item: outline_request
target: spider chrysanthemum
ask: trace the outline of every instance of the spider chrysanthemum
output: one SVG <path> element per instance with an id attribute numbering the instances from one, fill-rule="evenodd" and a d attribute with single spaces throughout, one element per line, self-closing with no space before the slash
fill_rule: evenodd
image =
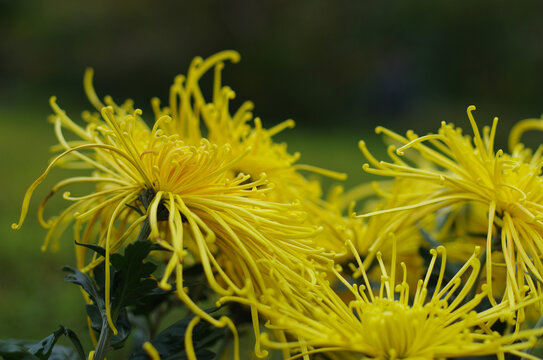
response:
<path id="1" fill-rule="evenodd" d="M 186 76 L 178 76 L 171 87 L 168 106 L 161 107 L 159 99 L 152 99 L 156 120 L 165 115 L 171 116 L 172 121 L 164 125 L 165 134 L 178 134 L 190 142 L 198 142 L 202 137 L 206 137 L 212 143 L 220 145 L 228 144 L 231 149 L 230 154 L 232 158 L 244 154 L 230 171 L 233 175 L 239 172 L 249 175 L 251 180 L 258 179 L 263 172 L 275 189 L 267 194 L 272 201 L 287 202 L 297 201 L 308 215 L 307 220 L 314 225 L 323 227 L 322 235 L 316 240 L 318 245 L 333 255 L 343 252 L 344 235 L 342 232 L 349 220 L 328 211 L 326 202 L 322 200 L 322 191 L 320 181 L 308 178 L 303 172 L 314 173 L 340 180 L 344 180 L 347 175 L 305 164 L 299 163 L 300 153 L 288 153 L 287 144 L 274 141 L 274 136 L 286 129 L 294 127 L 294 121 L 290 119 L 269 128 L 264 127 L 260 118 L 253 115 L 253 103 L 245 100 L 236 110 L 231 110 L 231 100 L 235 98 L 235 92 L 229 87 L 222 84 L 222 70 L 226 61 L 237 62 L 241 58 L 236 51 L 225 51 L 205 59 L 195 58 L 191 64 Z M 211 96 L 207 97 L 202 93 L 199 82 L 212 71 L 213 76 L 213 91 Z"/>
<path id="2" fill-rule="evenodd" d="M 312 240 L 321 229 L 306 221 L 307 216 L 300 206 L 300 201 L 279 201 L 279 197 L 270 194 L 275 190 L 265 173 L 248 175 L 236 168 L 252 150 L 250 146 L 234 151 L 230 143 L 215 143 L 197 134 L 171 130 L 171 115 L 161 115 L 150 128 L 141 117 L 142 113 L 129 102 L 119 106 L 106 96 L 104 105 L 92 89 L 92 73 L 89 69 L 84 77 L 87 96 L 100 113 L 83 113 L 88 126 L 82 127 L 71 120 L 52 98 L 51 105 L 55 112 L 53 119 L 59 144 L 55 149 L 62 151 L 26 192 L 19 223 L 12 226 L 16 229 L 20 227 L 26 215 L 32 193 L 56 164 L 84 171 L 84 176 L 72 177 L 57 183 L 39 210 L 40 223 L 49 229 L 46 242 L 59 237 L 66 225 L 74 221 L 76 229 L 83 229 L 79 242 L 95 242 L 106 248 L 105 258 L 94 259 L 90 264 L 85 264 L 83 252 L 79 254 L 78 265 L 87 269 L 102 261 L 106 261 L 106 307 L 109 308 L 109 255 L 135 236 L 131 234 L 143 224 L 148 222 L 151 239 L 171 251 L 160 284 L 168 289 L 172 274 L 177 285 L 177 294 L 194 313 L 218 326 L 232 325 L 214 319 L 196 305 L 185 291 L 183 285 L 183 267 L 186 262 L 200 262 L 211 289 L 222 296 L 233 295 L 255 298 L 269 288 L 279 288 L 276 282 L 269 280 L 271 274 L 296 287 L 291 275 L 314 278 L 315 259 L 328 261 L 314 245 Z M 86 195 L 77 197 L 65 192 L 63 197 L 73 203 L 58 216 L 48 221 L 43 220 L 43 208 L 49 197 L 67 186 L 80 183 L 94 183 L 95 187 Z M 76 139 L 65 139 L 64 129 L 70 131 Z M 185 110 L 194 104 L 188 100 L 181 105 Z M 114 330 L 114 324 L 108 310 L 108 321 Z M 200 111 L 196 104 L 192 111 Z M 258 332 L 257 320 L 254 329 Z"/>
<path id="3" fill-rule="evenodd" d="M 401 145 L 397 150 L 392 162 L 377 161 L 361 142 L 361 148 L 371 164 L 364 165 L 365 170 L 371 173 L 397 179 L 406 179 L 417 184 L 418 189 L 403 206 L 389 208 L 361 215 L 365 217 L 388 213 L 395 213 L 399 224 L 416 223 L 429 214 L 445 210 L 451 211 L 465 205 L 486 213 L 486 275 L 491 303 L 495 304 L 492 282 L 494 278 L 493 265 L 503 259 L 506 269 L 505 287 L 502 300 L 508 300 L 511 306 L 521 302 L 528 289 L 534 293 L 540 293 L 543 273 L 543 264 L 541 260 L 543 245 L 543 181 L 541 177 L 542 147 L 534 152 L 521 146 L 516 146 L 510 155 L 493 149 L 497 125 L 497 117 L 491 127 L 485 127 L 481 133 L 472 115 L 475 107 L 470 106 L 467 113 L 473 130 L 473 138 L 462 134 L 461 130 L 450 124 L 443 123 L 438 133 L 420 137 L 409 131 L 405 137 L 383 128 L 376 129 Z M 376 240 L 371 250 L 375 253 L 386 235 L 382 234 Z M 404 188 L 406 194 L 412 191 L 408 188 Z M 410 154 L 415 156 L 415 160 L 410 160 Z"/>
<path id="4" fill-rule="evenodd" d="M 320 274 L 316 284 L 301 288 L 298 294 L 287 299 L 274 296 L 266 296 L 257 306 L 262 315 L 269 319 L 267 326 L 276 336 L 272 341 L 266 333 L 262 335 L 262 343 L 267 346 L 283 350 L 285 359 L 309 358 L 311 354 L 317 359 L 321 353 L 326 359 L 433 359 L 468 356 L 496 355 L 502 360 L 507 353 L 530 358 L 537 358 L 521 352 L 534 346 L 537 336 L 541 335 L 541 329 L 511 332 L 501 335 L 491 329 L 498 321 L 512 321 L 509 305 L 504 303 L 477 313 L 476 308 L 487 295 L 485 285 L 481 293 L 476 294 L 472 292 L 479 274 L 479 247 L 453 277 L 446 280 L 446 251 L 444 247 L 431 250 L 431 259 L 425 276 L 417 282 L 415 296 L 410 296 L 406 265 L 401 263 L 402 272 L 401 281 L 397 279 L 396 259 L 394 247 L 391 266 L 388 272 L 378 252 L 377 257 L 382 276 L 377 289 L 370 281 L 360 258 L 353 245 L 349 243 L 349 247 L 354 253 L 363 281 L 360 285 L 349 283 L 336 268 L 330 269 L 349 291 L 352 300 L 346 302 L 337 294 L 337 286 L 333 286 L 326 275 Z M 245 299 L 232 299 L 245 303 L 250 303 Z"/>

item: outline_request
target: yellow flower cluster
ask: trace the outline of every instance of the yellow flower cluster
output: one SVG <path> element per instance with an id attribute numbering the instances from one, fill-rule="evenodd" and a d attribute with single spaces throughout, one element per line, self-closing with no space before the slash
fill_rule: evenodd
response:
<path id="1" fill-rule="evenodd" d="M 364 281 L 359 285 L 350 283 L 340 274 L 341 268 L 329 269 L 351 294 L 352 300 L 347 303 L 338 295 L 324 274 L 318 277 L 316 284 L 307 283 L 300 291 L 299 297 L 304 297 L 307 305 L 303 312 L 283 299 L 272 296 L 266 297 L 266 301 L 255 305 L 270 321 L 268 326 L 275 331 L 282 330 L 294 335 L 297 341 L 270 340 L 267 334 L 262 334 L 262 343 L 272 348 L 283 349 L 285 358 L 293 359 L 314 354 L 323 354 L 332 359 L 359 359 L 363 356 L 372 359 L 430 359 L 467 356 L 497 355 L 503 359 L 505 353 L 529 357 L 520 350 L 534 347 L 535 336 L 542 334 L 539 329 L 526 330 L 502 336 L 497 335 L 491 328 L 493 324 L 510 316 L 507 304 L 502 304 L 477 313 L 476 308 L 487 295 L 486 285 L 474 298 L 469 296 L 478 278 L 480 266 L 478 256 L 480 251 L 479 247 L 451 279 L 445 281 L 446 248 L 442 246 L 431 250 L 431 259 L 424 279 L 418 279 L 414 296 L 410 296 L 406 265 L 402 262 L 402 281 L 396 281 L 396 241 L 394 241 L 390 273 L 386 269 L 381 253 L 376 253 L 381 274 L 380 285 L 375 289 L 352 242 L 347 243 L 355 257 Z M 236 301 L 252 305 L 248 299 L 224 297 L 223 301 Z M 433 273 L 439 262 L 439 271 Z M 429 281 L 436 274 L 436 279 Z M 292 352 L 299 355 L 291 356 Z"/>
<path id="2" fill-rule="evenodd" d="M 361 186 L 345 193 L 339 186 L 324 200 L 320 183 L 303 175 L 307 171 L 341 180 L 346 175 L 298 163 L 300 155 L 287 152 L 286 144 L 275 143 L 272 136 L 295 125 L 291 119 L 266 130 L 258 117 L 253 118 L 251 102 L 245 102 L 233 113 L 229 106 L 236 93 L 220 82 L 225 61 L 239 62 L 239 53 L 225 50 L 206 59 L 194 58 L 186 75 L 175 77 L 167 107 L 153 98 L 154 121 L 148 124 L 130 100 L 118 105 L 108 96 L 102 102 L 93 89 L 91 69 L 86 71 L 83 84 L 95 111 L 83 112 L 84 127 L 75 122 L 51 99 L 58 154 L 25 194 L 19 222 L 12 227 L 18 230 L 26 217 L 34 190 L 55 166 L 69 167 L 83 173 L 58 182 L 38 209 L 38 220 L 48 231 L 43 248 L 56 247 L 66 228 L 73 223 L 75 242 L 104 246 L 106 256 L 90 255 L 79 245 L 76 251 L 79 270 L 90 273 L 99 263 L 105 263 L 105 301 L 109 326 L 116 332 L 111 312 L 110 256 L 142 236 L 168 250 L 159 284 L 165 290 L 175 285 L 177 296 L 196 316 L 186 330 L 187 357 L 195 359 L 190 333 L 201 319 L 221 328 L 227 326 L 234 332 L 236 356 L 239 348 L 235 324 L 226 315 L 217 320 L 204 311 L 183 285 L 184 269 L 195 263 L 201 264 L 205 277 L 219 304 L 233 302 L 249 306 L 256 339 L 255 356 L 267 357 L 267 349 L 281 349 L 286 359 L 326 356 L 331 359 L 425 359 L 508 354 L 536 358 L 521 351 L 532 347 L 543 329 L 524 329 L 526 310 L 540 312 L 543 276 L 543 186 L 541 175 L 543 147 L 534 152 L 518 144 L 523 131 L 542 127 L 539 121 L 522 122 L 511 132 L 511 155 L 494 149 L 497 121 L 480 133 L 469 108 L 468 113 L 474 134 L 472 139 L 450 124 L 443 123 L 438 133 L 420 137 L 409 131 L 405 137 L 383 128 L 376 130 L 388 136 L 390 162 L 378 161 L 361 141 L 360 148 L 368 160 L 364 170 L 390 179 Z M 45 221 L 43 211 L 49 198 L 65 188 L 87 183 L 88 193 L 77 197 L 66 191 L 62 197 L 72 203 L 57 216 Z M 212 71 L 213 95 L 205 97 L 200 86 L 201 78 Z M 143 348 L 154 360 L 161 355 L 148 341 Z M 356 216 L 355 200 L 366 199 L 357 205 L 365 210 Z M 506 324 L 500 334 L 494 329 L 497 322 Z M 398 262 L 402 270 L 401 281 L 396 281 Z M 420 254 L 424 247 L 430 248 L 430 256 Z M 260 319 L 268 330 L 261 334 Z"/>
<path id="3" fill-rule="evenodd" d="M 469 226 L 479 229 L 484 235 L 486 279 L 489 291 L 489 299 L 494 306 L 498 295 L 502 301 L 508 301 L 512 308 L 528 294 L 540 295 L 543 270 L 541 259 L 543 244 L 543 206 L 543 180 L 541 176 L 541 147 L 535 153 L 512 140 L 512 154 L 506 154 L 502 150 L 494 151 L 497 122 L 495 118 L 491 128 L 485 127 L 481 136 L 472 114 L 475 107 L 469 106 L 468 115 L 474 133 L 473 140 L 451 124 L 443 123 L 438 133 L 419 137 L 410 131 L 404 137 L 386 129 L 378 128 L 376 132 L 381 132 L 400 145 L 395 154 L 408 157 L 404 160 L 394 155 L 392 163 L 375 160 L 363 145 L 361 148 L 371 163 L 363 166 L 368 172 L 410 182 L 414 189 L 406 203 L 361 215 L 366 217 L 393 212 L 401 224 L 418 224 L 423 227 L 420 220 L 437 211 L 449 217 L 450 224 L 442 229 L 435 237 L 442 238 L 452 235 L 448 226 L 466 228 L 456 223 L 460 211 L 469 211 L 473 216 Z M 493 281 L 506 284 L 500 294 L 494 294 Z M 382 232 L 376 239 L 370 252 L 375 252 L 386 233 Z M 506 271 L 499 276 L 492 270 L 502 264 Z M 414 151 L 414 157 L 410 158 L 406 151 Z M 512 132 L 513 138 L 519 137 L 517 130 Z"/>

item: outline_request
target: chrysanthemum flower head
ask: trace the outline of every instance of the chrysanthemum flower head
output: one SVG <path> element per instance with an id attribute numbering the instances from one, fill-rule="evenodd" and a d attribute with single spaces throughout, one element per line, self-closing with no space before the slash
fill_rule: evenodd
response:
<path id="1" fill-rule="evenodd" d="M 362 146 L 363 151 L 371 163 L 364 166 L 368 172 L 398 179 L 408 179 L 419 184 L 419 188 L 426 188 L 403 206 L 393 207 L 362 215 L 364 217 L 387 213 L 396 213 L 399 218 L 414 221 L 423 218 L 425 214 L 453 208 L 458 205 L 480 203 L 488 214 L 486 226 L 486 276 L 490 291 L 490 300 L 495 304 L 492 289 L 494 254 L 498 250 L 503 256 L 507 270 L 506 287 L 503 298 L 513 306 L 521 301 L 528 287 L 534 293 L 540 293 L 543 270 L 543 265 L 540 259 L 543 242 L 543 181 L 541 177 L 541 149 L 535 152 L 517 146 L 511 154 L 493 150 L 497 124 L 497 117 L 491 127 L 485 127 L 481 134 L 472 114 L 475 107 L 471 106 L 467 111 L 474 134 L 473 138 L 462 134 L 462 130 L 444 122 L 438 133 L 419 137 L 410 130 L 405 137 L 383 128 L 376 129 L 401 145 L 391 162 L 378 161 Z M 401 158 L 409 150 L 424 159 L 424 165 Z"/>
<path id="2" fill-rule="evenodd" d="M 233 112 L 230 107 L 230 101 L 235 98 L 235 92 L 229 87 L 222 84 L 222 70 L 226 61 L 237 62 L 240 57 L 236 51 L 224 51 L 206 59 L 196 58 L 190 66 L 186 76 L 177 76 L 170 90 L 169 107 L 161 107 L 158 99 L 152 100 L 156 119 L 167 114 L 172 117 L 172 121 L 164 126 L 166 134 L 180 134 L 187 137 L 193 142 L 197 142 L 200 137 L 205 136 L 212 144 L 227 145 L 231 148 L 230 157 L 239 159 L 231 169 L 231 177 L 241 173 L 249 175 L 251 180 L 258 179 L 264 173 L 274 190 L 267 193 L 268 200 L 283 202 L 297 201 L 308 214 L 307 219 L 314 225 L 323 227 L 322 235 L 317 240 L 317 245 L 325 249 L 330 253 L 344 253 L 343 246 L 345 239 L 334 227 L 338 222 L 344 224 L 350 222 L 348 218 L 329 219 L 331 214 L 322 198 L 321 182 L 307 178 L 302 172 L 312 172 L 343 181 L 347 175 L 309 165 L 298 163 L 300 153 L 289 153 L 286 144 L 274 141 L 274 136 L 286 129 L 294 127 L 294 121 L 289 119 L 268 129 L 264 127 L 260 118 L 253 116 L 253 102 L 245 101 Z M 201 78 L 212 71 L 213 79 L 213 94 L 205 97 L 199 85 Z"/>
<path id="3" fill-rule="evenodd" d="M 231 143 L 215 143 L 190 130 L 173 132 L 171 126 L 175 119 L 167 114 L 161 115 L 150 129 L 143 120 L 141 110 L 134 109 L 130 102 L 118 106 L 109 97 L 102 104 L 92 87 L 92 74 L 89 70 L 85 77 L 85 86 L 89 98 L 100 113 L 84 113 L 87 127 L 81 127 L 71 120 L 52 98 L 51 105 L 54 111 L 55 130 L 59 143 L 57 150 L 62 151 L 26 193 L 19 223 L 12 226 L 18 229 L 25 218 L 32 193 L 55 165 L 60 165 L 85 170 L 85 176 L 65 179 L 54 186 L 52 194 L 70 185 L 87 182 L 96 184 L 96 188 L 87 195 L 75 197 L 66 192 L 64 197 L 73 203 L 58 217 L 41 223 L 57 236 L 65 225 L 75 219 L 77 229 L 85 229 L 82 242 L 94 242 L 90 234 L 97 233 L 99 244 L 106 248 L 106 256 L 89 264 L 87 268 L 106 260 L 106 307 L 109 308 L 109 254 L 121 247 L 144 222 L 149 222 L 151 239 L 172 252 L 159 285 L 168 289 L 172 274 L 175 279 L 178 295 L 193 312 L 217 326 L 227 326 L 227 323 L 215 320 L 197 306 L 183 289 L 183 265 L 186 260 L 195 259 L 201 263 L 211 289 L 220 295 L 239 295 L 253 297 L 276 285 L 268 280 L 272 273 L 286 283 L 292 273 L 312 279 L 316 261 L 328 261 L 313 244 L 313 239 L 320 229 L 306 221 L 306 215 L 298 201 L 277 201 L 278 197 L 268 195 L 274 190 L 264 172 L 257 177 L 233 169 L 252 151 L 250 146 L 235 152 Z M 202 111 L 190 101 L 181 103 L 184 111 L 195 112 Z M 75 135 L 75 140 L 65 140 L 65 129 Z M 191 91 L 196 91 L 194 82 L 189 82 Z M 108 321 L 113 329 L 113 322 L 108 311 Z M 199 70 L 211 63 L 204 61 Z"/>
<path id="4" fill-rule="evenodd" d="M 388 272 L 379 253 L 377 257 L 382 276 L 377 289 L 370 281 L 360 258 L 353 245 L 349 244 L 362 274 L 363 283 L 359 285 L 348 282 L 336 268 L 331 270 L 351 293 L 353 299 L 346 304 L 323 273 L 319 275 L 316 285 L 301 290 L 299 303 L 287 302 L 294 300 L 267 296 L 257 307 L 262 314 L 270 320 L 267 325 L 276 335 L 276 340 L 271 340 L 267 334 L 262 335 L 262 343 L 273 348 L 283 349 L 285 358 L 294 359 L 305 357 L 312 354 L 323 354 L 329 359 L 357 359 L 361 357 L 373 359 L 430 359 L 469 356 L 496 355 L 503 360 L 505 353 L 521 355 L 521 350 L 531 348 L 535 343 L 535 336 L 541 335 L 541 329 L 515 332 L 501 336 L 490 328 L 498 321 L 512 321 L 508 305 L 504 303 L 481 312 L 476 312 L 476 308 L 486 296 L 486 285 L 481 293 L 474 295 L 472 291 L 477 279 L 480 267 L 479 257 L 480 249 L 476 250 L 460 270 L 450 279 L 445 279 L 446 251 L 444 247 L 431 250 L 431 260 L 425 276 L 418 281 L 414 297 L 410 296 L 406 265 L 401 263 L 402 273 L 399 277 L 395 255 Z M 246 299 L 231 299 L 237 301 L 248 303 Z"/>
<path id="5" fill-rule="evenodd" d="M 372 266 L 377 249 L 381 253 L 386 264 L 392 260 L 393 241 L 391 237 L 383 234 L 394 233 L 397 243 L 396 254 L 400 260 L 407 264 L 408 272 L 414 275 L 410 281 L 423 274 L 423 261 L 419 253 L 420 248 L 424 243 L 424 236 L 420 230 L 421 226 L 433 227 L 436 221 L 435 214 L 427 213 L 423 218 L 419 218 L 417 222 L 407 219 L 396 213 L 382 213 L 367 219 L 355 216 L 355 199 L 362 208 L 356 212 L 374 212 L 389 208 L 400 207 L 406 204 L 423 189 L 418 189 L 411 181 L 403 179 L 392 181 L 373 182 L 355 187 L 345 194 L 345 200 L 351 200 L 348 213 L 352 219 L 351 223 L 354 236 L 344 236 L 343 238 L 352 242 L 357 251 L 364 260 L 365 267 L 373 269 L 369 273 L 370 278 L 379 280 L 381 275 L 378 267 Z M 346 255 L 342 260 L 349 259 L 354 259 L 352 251 L 345 251 Z M 415 284 L 411 283 L 411 288 L 415 289 Z M 359 271 L 355 271 L 355 276 L 359 275 Z M 409 192 L 404 191 L 408 188 Z"/>
<path id="6" fill-rule="evenodd" d="M 186 76 L 177 76 L 170 90 L 169 106 L 161 108 L 159 99 L 152 99 L 156 119 L 166 114 L 170 115 L 173 121 L 165 127 L 168 133 L 177 134 L 195 141 L 204 136 L 211 142 L 217 144 L 229 144 L 232 149 L 232 155 L 236 156 L 250 148 L 246 156 L 237 163 L 233 169 L 251 175 L 254 179 L 264 172 L 275 181 L 293 181 L 295 186 L 301 187 L 297 191 L 314 191 L 313 197 L 320 198 L 320 187 L 316 184 L 304 189 L 296 182 L 304 178 L 298 174 L 298 170 L 308 170 L 321 173 L 334 178 L 344 179 L 346 175 L 310 166 L 296 163 L 300 157 L 299 153 L 288 153 L 286 144 L 273 141 L 273 137 L 285 129 L 294 127 L 294 121 L 290 119 L 270 128 L 264 128 L 261 119 L 252 115 L 254 104 L 246 100 L 233 114 L 230 109 L 230 100 L 235 99 L 235 93 L 230 87 L 222 85 L 222 71 L 225 61 L 238 62 L 240 57 L 236 51 L 224 51 L 205 59 L 195 58 L 190 66 Z M 200 79 L 213 69 L 213 93 L 208 100 L 202 92 L 199 85 Z M 287 187 L 277 192 L 276 196 L 288 189 Z"/>

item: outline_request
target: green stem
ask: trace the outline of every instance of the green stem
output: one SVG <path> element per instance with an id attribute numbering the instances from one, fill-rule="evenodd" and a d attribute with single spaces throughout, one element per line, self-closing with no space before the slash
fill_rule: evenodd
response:
<path id="1" fill-rule="evenodd" d="M 110 341 L 112 332 L 107 321 L 107 317 L 103 316 L 102 321 L 102 327 L 99 338 L 94 355 L 92 360 L 101 360 L 105 359 L 107 351 L 109 350 Z"/>
<path id="2" fill-rule="evenodd" d="M 142 224 L 139 232 L 136 241 L 146 241 L 149 237 L 151 231 L 150 224 L 148 216 L 143 222 Z"/>

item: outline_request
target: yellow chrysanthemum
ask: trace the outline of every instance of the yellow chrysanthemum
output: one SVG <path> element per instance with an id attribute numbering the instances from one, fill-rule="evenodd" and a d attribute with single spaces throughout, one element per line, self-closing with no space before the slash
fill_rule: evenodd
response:
<path id="1" fill-rule="evenodd" d="M 461 130 L 450 124 L 443 123 L 438 133 L 419 137 L 410 130 L 405 137 L 383 128 L 378 128 L 377 133 L 383 133 L 393 140 L 402 144 L 392 162 L 377 161 L 362 145 L 362 150 L 373 167 L 368 164 L 363 166 L 368 172 L 398 179 L 407 179 L 419 184 L 418 188 L 423 190 L 403 206 L 388 208 L 360 216 L 365 217 L 394 212 L 400 221 L 417 222 L 428 214 L 466 204 L 478 203 L 483 205 L 483 211 L 488 212 L 486 227 L 486 273 L 490 301 L 496 305 L 492 291 L 493 265 L 497 261 L 496 252 L 503 258 L 507 270 L 505 291 L 502 300 L 508 300 L 512 307 L 522 301 L 527 287 L 532 292 L 540 294 L 543 270 L 541 259 L 543 244 L 543 183 L 541 169 L 543 147 L 534 152 L 517 145 L 511 154 L 505 154 L 502 150 L 494 151 L 494 141 L 497 123 L 495 118 L 491 128 L 485 127 L 482 136 L 471 113 L 476 107 L 470 106 L 467 111 L 474 134 L 473 139 L 462 134 Z M 425 166 L 399 158 L 410 149 L 425 160 Z M 384 233 L 376 242 L 372 251 L 377 251 L 380 242 L 384 237 Z M 404 188 L 405 193 L 410 193 L 410 188 Z"/>
<path id="2" fill-rule="evenodd" d="M 221 85 L 221 74 L 225 61 L 238 62 L 240 57 L 237 52 L 229 50 L 221 52 L 204 60 L 198 57 L 194 59 L 190 66 L 186 76 L 178 76 L 171 87 L 168 107 L 162 108 L 158 99 L 152 99 L 156 119 L 168 114 L 174 120 L 164 127 L 168 134 L 177 134 L 196 143 L 204 135 L 210 142 L 220 145 L 229 144 L 232 149 L 231 153 L 234 157 L 247 152 L 231 171 L 243 172 L 257 179 L 264 172 L 279 190 L 272 193 L 281 200 L 304 199 L 319 199 L 321 195 L 320 184 L 316 182 L 310 182 L 300 174 L 298 170 L 308 170 L 339 179 L 344 179 L 346 175 L 303 164 L 295 164 L 300 157 L 299 153 L 289 154 L 286 144 L 273 142 L 273 136 L 287 128 L 294 128 L 294 121 L 289 119 L 269 129 L 263 127 L 260 118 L 253 118 L 252 111 L 254 107 L 252 102 L 246 101 L 231 115 L 230 100 L 235 99 L 235 93 L 230 87 Z M 213 68 L 213 95 L 209 101 L 202 93 L 199 84 L 202 77 Z M 255 126 L 250 125 L 251 120 Z"/>
<path id="3" fill-rule="evenodd" d="M 304 164 L 297 164 L 300 153 L 290 154 L 285 143 L 276 143 L 272 138 L 284 129 L 294 127 L 294 120 L 287 120 L 269 129 L 263 127 L 260 118 L 253 118 L 252 110 L 254 106 L 252 102 L 246 101 L 231 115 L 230 102 L 236 95 L 230 87 L 221 85 L 221 74 L 225 61 L 237 62 L 240 58 L 236 51 L 224 51 L 207 59 L 195 58 L 190 66 L 186 76 L 178 76 L 171 87 L 170 92 L 169 106 L 161 108 L 159 99 L 153 99 L 153 107 L 157 119 L 166 114 L 171 115 L 173 121 L 164 126 L 168 134 L 180 134 L 187 137 L 193 142 L 204 136 L 212 143 L 221 145 L 228 144 L 231 148 L 230 156 L 235 157 L 245 154 L 231 169 L 232 177 L 239 172 L 250 175 L 252 179 L 258 179 L 263 172 L 275 189 L 267 195 L 270 200 L 282 202 L 298 201 L 308 214 L 307 221 L 314 225 L 323 227 L 322 235 L 316 239 L 316 245 L 325 249 L 333 256 L 339 256 L 344 253 L 343 244 L 346 238 L 344 233 L 350 220 L 341 216 L 331 215 L 326 203 L 321 199 L 322 191 L 320 181 L 310 180 L 300 172 L 307 171 L 341 180 L 345 179 L 346 175 Z M 204 75 L 213 69 L 213 93 L 208 100 L 201 91 L 199 82 Z"/>
<path id="4" fill-rule="evenodd" d="M 379 280 L 381 275 L 378 267 L 371 266 L 374 259 L 375 252 L 371 251 L 377 246 L 387 264 L 392 259 L 392 242 L 390 237 L 381 238 L 383 234 L 394 233 L 398 244 L 396 252 L 399 259 L 407 264 L 408 272 L 414 275 L 410 278 L 412 282 L 424 273 L 423 260 L 418 251 L 425 241 L 420 229 L 421 225 L 433 227 L 436 220 L 434 214 L 428 214 L 417 223 L 406 221 L 394 213 L 379 214 L 368 219 L 357 217 L 354 211 L 356 202 L 364 212 L 381 210 L 405 205 L 417 191 L 406 193 L 404 189 L 409 188 L 414 190 L 412 182 L 402 179 L 395 181 L 373 182 L 360 185 L 341 195 L 336 195 L 336 199 L 328 200 L 333 204 L 337 204 L 341 210 L 348 207 L 349 221 L 337 221 L 336 223 L 345 229 L 342 238 L 352 242 L 360 256 L 365 259 L 365 265 L 373 270 L 368 272 L 371 279 Z M 354 255 L 343 246 L 345 255 L 335 261 L 342 264 L 352 260 Z M 416 283 L 410 283 L 411 288 L 415 288 Z M 337 218 L 330 218 L 331 222 Z"/>
<path id="5" fill-rule="evenodd" d="M 500 335 L 490 329 L 498 321 L 511 321 L 511 313 L 508 304 L 504 303 L 478 313 L 474 310 L 487 295 L 485 286 L 482 292 L 472 297 L 471 292 L 478 276 L 480 265 L 478 258 L 480 250 L 476 250 L 465 265 L 447 283 L 444 278 L 446 263 L 446 251 L 444 247 L 431 250 L 432 258 L 424 278 L 418 281 L 414 297 L 410 297 L 406 265 L 401 263 L 403 274 L 401 282 L 397 281 L 396 256 L 392 260 L 390 273 L 386 271 L 380 252 L 377 257 L 382 274 L 379 290 L 374 290 L 362 263 L 353 245 L 349 243 L 357 262 L 364 281 L 362 285 L 351 284 L 341 276 L 337 269 L 331 270 L 350 292 L 353 299 L 347 304 L 337 295 L 324 274 L 319 274 L 316 284 L 308 284 L 299 290 L 297 303 L 269 294 L 256 306 L 262 315 L 270 320 L 266 326 L 276 334 L 276 340 L 270 340 L 267 333 L 262 335 L 262 343 L 272 348 L 283 349 L 285 359 L 307 358 L 312 354 L 322 354 L 331 359 L 430 359 L 469 356 L 496 355 L 503 360 L 506 353 L 532 358 L 536 357 L 524 354 L 521 350 L 533 347 L 537 337 L 543 333 L 541 329 L 521 331 Z M 222 299 L 250 303 L 247 299 L 227 298 Z M 438 266 L 437 280 L 429 280 Z M 290 335 L 290 342 L 282 332 Z"/>
<path id="6" fill-rule="evenodd" d="M 169 115 L 160 116 L 150 130 L 141 117 L 141 111 L 133 108 L 130 102 L 118 107 L 109 97 L 103 105 L 92 89 L 92 74 L 89 70 L 85 77 L 85 85 L 90 101 L 101 111 L 101 115 L 86 113 L 84 117 L 88 124 L 85 128 L 78 126 L 57 105 L 53 97 L 50 102 L 56 114 L 54 118 L 56 134 L 63 152 L 54 159 L 42 176 L 35 181 L 26 193 L 20 220 L 13 228 L 19 228 L 25 218 L 32 193 L 56 164 L 86 170 L 86 176 L 66 179 L 54 186 L 52 194 L 69 185 L 88 182 L 96 183 L 96 188 L 87 195 L 78 198 L 65 193 L 64 198 L 74 202 L 60 216 L 42 224 L 50 229 L 48 236 L 58 235 L 62 227 L 75 218 L 77 229 L 86 226 L 84 240 L 89 241 L 93 226 L 97 227 L 100 235 L 99 243 L 106 248 L 105 260 L 108 265 L 110 253 L 118 248 L 140 224 L 149 221 L 151 239 L 172 252 L 160 284 L 165 288 L 169 287 L 169 279 L 173 273 L 177 284 L 177 294 L 194 313 L 217 326 L 232 326 L 228 319 L 215 320 L 197 306 L 183 290 L 183 263 L 194 258 L 201 263 L 211 289 L 220 295 L 236 295 L 254 299 L 269 288 L 279 288 L 269 277 L 278 277 L 295 288 L 296 283 L 288 278 L 314 278 L 315 260 L 329 262 L 314 245 L 312 240 L 320 229 L 307 223 L 298 203 L 272 201 L 269 194 L 273 190 L 264 172 L 257 178 L 233 170 L 251 151 L 250 146 L 233 156 L 230 144 L 216 144 L 193 134 L 169 133 L 166 128 L 173 121 Z M 109 266 L 106 267 L 106 306 L 109 310 Z M 76 135 L 76 140 L 66 140 L 63 133 L 64 128 Z M 133 208 L 134 201 L 141 208 L 142 216 Z M 108 321 L 114 330 L 113 322 L 108 310 Z M 256 333 L 259 327 L 254 309 Z M 191 106 L 189 100 L 183 107 Z M 257 344 L 257 354 L 262 355 Z"/>

